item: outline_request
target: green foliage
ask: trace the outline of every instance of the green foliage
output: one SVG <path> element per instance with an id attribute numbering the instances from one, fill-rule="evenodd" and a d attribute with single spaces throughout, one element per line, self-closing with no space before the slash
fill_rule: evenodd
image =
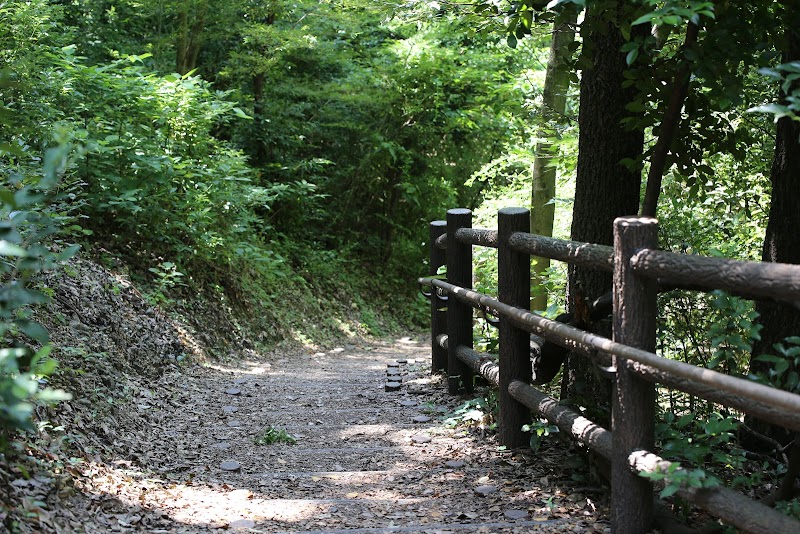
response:
<path id="1" fill-rule="evenodd" d="M 796 519 L 800 520 L 800 500 L 794 499 L 790 501 L 781 501 L 776 503 L 775 506 L 776 510 Z"/>
<path id="2" fill-rule="evenodd" d="M 749 363 L 753 342 L 760 339 L 759 332 L 763 326 L 755 322 L 759 315 L 754 309 L 751 301 L 730 296 L 721 291 L 714 291 L 711 303 L 712 309 L 719 311 L 718 319 L 712 323 L 708 331 L 708 336 L 711 340 L 712 357 L 707 366 L 712 369 L 720 367 L 721 371 L 730 374 L 742 374 L 742 369 L 746 368 Z"/>
<path id="3" fill-rule="evenodd" d="M 714 412 L 709 415 L 688 411 L 679 416 L 670 411 L 663 413 L 655 428 L 657 444 L 663 457 L 672 462 L 666 469 L 661 469 L 654 472 L 639 472 L 640 476 L 656 481 L 665 481 L 665 486 L 659 495 L 663 498 L 670 496 L 684 488 L 705 488 L 718 486 L 725 480 L 727 484 L 738 487 L 752 488 L 761 481 L 762 473 L 751 473 L 746 463 L 745 454 L 736 441 L 736 434 L 740 421 L 735 417 Z M 689 466 L 679 468 L 681 464 Z"/>
<path id="4" fill-rule="evenodd" d="M 523 425 L 522 431 L 531 433 L 529 444 L 534 453 L 539 450 L 545 438 L 557 433 L 560 431 L 558 427 L 549 423 L 547 420 L 540 419 L 529 425 Z"/>
<path id="5" fill-rule="evenodd" d="M 797 371 L 800 370 L 800 337 L 796 336 L 789 336 L 782 343 L 778 343 L 774 347 L 778 355 L 770 355 L 764 354 L 756 356 L 756 360 L 770 364 L 766 376 L 751 376 L 751 378 L 784 390 L 796 393 L 800 393 L 800 376 Z"/>
<path id="6" fill-rule="evenodd" d="M 155 305 L 162 305 L 168 303 L 170 299 L 165 295 L 165 291 L 180 285 L 184 285 L 181 280 L 184 274 L 177 270 L 177 266 L 171 262 L 161 262 L 158 266 L 147 269 L 155 275 L 155 286 L 152 292 L 146 295 L 148 301 Z"/>
<path id="7" fill-rule="evenodd" d="M 295 444 L 298 440 L 284 429 L 279 429 L 270 425 L 257 435 L 254 441 L 258 446 L 271 445 L 277 443 Z"/>
<path id="8" fill-rule="evenodd" d="M 787 62 L 772 68 L 765 67 L 758 70 L 759 74 L 763 75 L 769 82 L 777 83 L 780 87 L 782 97 L 780 103 L 768 103 L 750 108 L 748 111 L 773 115 L 775 122 L 784 117 L 788 117 L 794 120 L 800 120 L 800 86 L 797 82 L 800 78 L 800 61 Z"/>
<path id="9" fill-rule="evenodd" d="M 0 167 L 8 179 L 0 190 L 0 290 L 0 422 L 0 441 L 5 441 L 8 433 L 18 429 L 30 429 L 34 401 L 53 402 L 70 398 L 62 391 L 40 387 L 39 379 L 53 373 L 57 362 L 50 358 L 49 334 L 41 325 L 31 319 L 33 307 L 48 302 L 49 298 L 44 292 L 34 289 L 32 279 L 37 273 L 51 269 L 74 254 L 77 247 L 67 247 L 52 240 L 58 229 L 61 217 L 52 211 L 59 175 L 66 163 L 67 146 L 60 146 L 46 151 L 40 168 L 36 163 L 41 159 L 23 147 L 17 150 L 0 149 Z"/>
<path id="10" fill-rule="evenodd" d="M 672 463 L 665 470 L 650 472 L 645 471 L 639 472 L 639 475 L 652 481 L 665 481 L 665 486 L 659 494 L 660 498 L 665 498 L 673 495 L 682 489 L 695 488 L 709 488 L 718 486 L 720 483 L 718 479 L 710 475 L 701 469 L 680 469 L 678 463 Z"/>
<path id="11" fill-rule="evenodd" d="M 498 407 L 496 393 L 492 390 L 482 397 L 478 397 L 464 402 L 452 412 L 445 417 L 444 424 L 450 427 L 464 426 L 477 428 L 483 430 L 494 431 L 497 426 L 496 417 Z"/>

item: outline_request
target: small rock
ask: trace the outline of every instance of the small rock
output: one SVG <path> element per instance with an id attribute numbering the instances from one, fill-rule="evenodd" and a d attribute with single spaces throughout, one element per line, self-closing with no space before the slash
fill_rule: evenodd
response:
<path id="1" fill-rule="evenodd" d="M 237 396 L 241 394 L 241 390 L 237 388 L 230 388 L 225 390 L 225 394 L 227 394 L 233 396 Z"/>
<path id="2" fill-rule="evenodd" d="M 432 439 L 429 435 L 425 434 L 419 434 L 411 436 L 411 441 L 414 443 L 424 444 L 425 443 L 429 443 L 433 440 Z"/>
<path id="3" fill-rule="evenodd" d="M 425 423 L 430 421 L 431 419 L 430 417 L 423 415 L 418 415 L 413 418 L 413 422 L 416 423 Z"/>
<path id="4" fill-rule="evenodd" d="M 521 519 L 525 519 L 529 518 L 529 513 L 525 510 L 513 509 L 504 511 L 504 515 L 507 519 L 516 520 Z"/>
<path id="5" fill-rule="evenodd" d="M 407 399 L 399 402 L 400 405 L 406 407 L 412 407 L 417 406 L 417 402 L 409 399 Z"/>
<path id="6" fill-rule="evenodd" d="M 239 385 L 246 383 L 249 379 L 246 377 L 242 377 L 234 380 L 234 384 Z"/>
<path id="7" fill-rule="evenodd" d="M 238 407 L 234 406 L 223 406 L 222 409 L 223 413 L 228 414 L 234 413 L 238 411 Z"/>
<path id="8" fill-rule="evenodd" d="M 465 466 L 465 462 L 461 460 L 450 460 L 445 463 L 446 467 L 457 469 L 461 468 Z"/>
<path id="9" fill-rule="evenodd" d="M 220 464 L 220 469 L 227 471 L 231 471 L 233 472 L 241 470 L 241 464 L 235 461 L 225 461 Z"/>
<path id="10" fill-rule="evenodd" d="M 227 423 L 228 428 L 229 427 L 234 428 L 240 427 L 242 426 L 242 422 L 237 420 L 232 420 Z"/>
<path id="11" fill-rule="evenodd" d="M 497 491 L 497 487 L 490 485 L 481 485 L 474 489 L 475 493 L 481 496 L 486 496 L 493 493 Z"/>
<path id="12" fill-rule="evenodd" d="M 233 521 L 229 524 L 229 528 L 234 529 L 251 529 L 255 527 L 255 522 L 251 520 L 247 519 L 241 519 Z"/>
<path id="13" fill-rule="evenodd" d="M 229 449 L 230 447 L 230 443 L 224 442 L 219 442 L 211 445 L 209 446 L 216 449 L 225 450 Z"/>

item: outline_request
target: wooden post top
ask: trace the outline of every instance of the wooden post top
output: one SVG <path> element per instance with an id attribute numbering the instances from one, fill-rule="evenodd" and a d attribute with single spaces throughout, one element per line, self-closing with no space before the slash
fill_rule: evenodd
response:
<path id="1" fill-rule="evenodd" d="M 642 226 L 657 225 L 659 221 L 655 218 L 650 217 L 628 216 L 623 217 L 619 217 L 614 220 L 614 226 Z"/>
<path id="2" fill-rule="evenodd" d="M 520 207 L 508 207 L 504 208 L 501 208 L 498 212 L 499 215 L 508 216 L 518 215 L 522 215 L 530 211 L 526 208 Z"/>

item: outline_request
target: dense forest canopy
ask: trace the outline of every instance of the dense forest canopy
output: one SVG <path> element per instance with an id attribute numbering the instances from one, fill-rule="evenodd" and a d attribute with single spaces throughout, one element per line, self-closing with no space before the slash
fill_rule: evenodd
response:
<path id="1" fill-rule="evenodd" d="M 308 315 L 327 316 L 337 300 L 348 300 L 368 333 L 381 333 L 372 310 L 406 326 L 422 324 L 426 308 L 410 297 L 417 274 L 425 273 L 427 223 L 451 207 L 468 207 L 489 227 L 498 206 L 525 205 L 546 215 L 541 232 L 609 245 L 613 218 L 639 212 L 660 217 L 660 247 L 679 252 L 800 263 L 797 241 L 800 157 L 798 142 L 799 11 L 795 2 L 596 0 L 433 2 L 197 0 L 11 0 L 0 4 L 0 147 L 3 275 L 1 385 L 18 379 L 20 390 L 2 389 L 0 423 L 9 428 L 26 425 L 32 408 L 24 400 L 39 396 L 33 377 L 53 370 L 47 355 L 47 333 L 30 319 L 30 308 L 48 297 L 26 282 L 74 254 L 77 245 L 98 258 L 116 258 L 152 289 L 153 303 L 168 306 L 185 287 L 227 303 L 245 303 L 267 342 L 293 336 L 301 342 L 315 335 L 300 331 Z M 722 294 L 706 295 L 674 292 L 661 295 L 658 349 L 663 355 L 798 390 L 799 313 L 772 303 L 752 303 Z M 672 393 L 659 406 L 667 413 L 661 442 L 679 458 L 693 455 L 674 427 L 703 436 L 705 446 L 722 448 L 733 467 L 724 475 L 756 485 L 756 474 L 744 474 L 744 455 L 733 435 L 740 417 Z M 608 276 L 542 264 L 538 308 L 551 314 L 573 306 L 576 296 L 593 298 L 611 289 Z M 590 372 L 573 361 L 564 374 L 563 399 L 603 413 L 608 388 L 594 383 Z M 476 284 L 492 291 L 494 258 L 479 254 Z M 789 437 L 753 421 L 747 428 L 757 437 L 787 441 Z M 726 430 L 708 433 L 707 418 L 720 422 Z M 303 303 L 284 312 L 281 302 Z"/>

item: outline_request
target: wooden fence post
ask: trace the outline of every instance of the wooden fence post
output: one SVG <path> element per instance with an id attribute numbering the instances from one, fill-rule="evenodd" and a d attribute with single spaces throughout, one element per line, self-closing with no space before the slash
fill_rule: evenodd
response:
<path id="1" fill-rule="evenodd" d="M 612 410 L 613 440 L 611 494 L 611 530 L 616 534 L 645 532 L 652 528 L 653 486 L 651 482 L 630 472 L 628 462 L 629 455 L 637 449 L 654 450 L 655 386 L 633 374 L 626 359 L 615 356 L 616 384 Z M 658 227 L 656 219 L 629 217 L 615 219 L 614 226 L 614 305 L 613 336 L 614 341 L 651 352 L 655 351 L 656 333 L 657 293 L 654 281 L 636 276 L 630 266 L 630 259 L 641 249 L 657 249 Z"/>
<path id="2" fill-rule="evenodd" d="M 438 342 L 438 337 L 446 333 L 447 327 L 445 310 L 447 301 L 440 297 L 440 292 L 437 288 L 432 286 L 430 299 L 431 311 L 431 342 L 432 352 L 431 373 L 437 373 L 442 371 L 447 372 L 448 364 L 448 353 Z M 440 267 L 446 264 L 446 252 L 436 246 L 436 239 L 446 233 L 446 221 L 432 221 L 430 225 L 430 268 L 429 273 L 431 277 L 437 276 Z"/>
<path id="3" fill-rule="evenodd" d="M 459 346 L 473 347 L 472 328 L 472 307 L 450 295 L 448 299 L 447 314 L 448 356 L 448 392 L 454 395 L 463 392 L 473 392 L 473 371 L 457 358 L 457 350 Z M 459 228 L 472 228 L 472 214 L 470 210 L 461 208 L 448 210 L 447 215 L 447 247 L 446 251 L 447 267 L 447 281 L 452 284 L 466 288 L 471 289 L 472 285 L 472 245 L 459 243 L 454 235 Z"/>
<path id="4" fill-rule="evenodd" d="M 499 436 L 500 444 L 510 448 L 526 447 L 530 441 L 529 434 L 522 431 L 522 426 L 531 422 L 530 409 L 510 396 L 508 388 L 512 381 L 518 380 L 527 384 L 531 382 L 532 376 L 530 356 L 530 335 L 527 331 L 517 328 L 506 318 L 501 315 L 499 329 Z M 503 303 L 527 310 L 530 310 L 530 256 L 513 250 L 509 244 L 509 237 L 516 232 L 528 232 L 530 228 L 530 213 L 528 209 L 520 208 L 504 208 L 498 211 L 498 298 Z"/>

